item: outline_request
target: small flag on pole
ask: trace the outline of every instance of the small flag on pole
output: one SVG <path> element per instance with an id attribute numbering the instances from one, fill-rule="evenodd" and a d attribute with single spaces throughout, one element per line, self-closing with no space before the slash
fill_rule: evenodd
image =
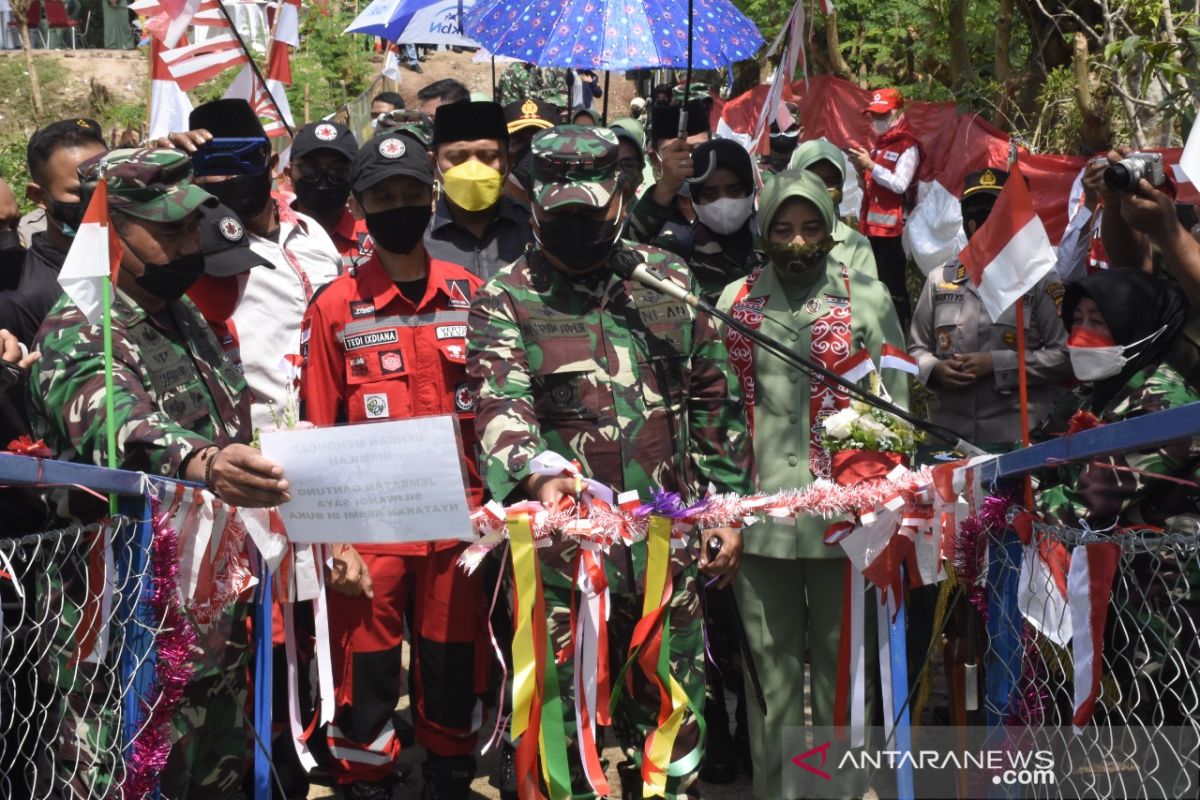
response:
<path id="1" fill-rule="evenodd" d="M 58 280 L 64 291 L 85 315 L 91 324 L 99 324 L 103 311 L 103 282 L 106 278 L 116 284 L 116 272 L 120 265 L 124 248 L 110 223 L 107 199 L 107 182 L 102 178 L 97 185 L 60 272 Z"/>
<path id="2" fill-rule="evenodd" d="M 1055 267 L 1055 254 L 1043 224 L 1035 211 L 1031 195 L 1017 163 L 1013 165 L 1011 174 L 984 225 L 978 229 L 959 256 L 993 322 Z"/>

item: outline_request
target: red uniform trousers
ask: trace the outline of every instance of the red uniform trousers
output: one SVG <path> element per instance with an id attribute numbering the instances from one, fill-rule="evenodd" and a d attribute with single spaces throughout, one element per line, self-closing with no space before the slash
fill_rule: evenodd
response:
<path id="1" fill-rule="evenodd" d="M 401 694 L 401 645 L 407 616 L 412 639 L 410 673 L 411 712 L 418 744 L 428 752 L 443 756 L 468 755 L 474 751 L 483 717 L 479 696 L 486 690 L 487 654 L 481 575 L 467 576 L 455 563 L 465 545 L 430 545 L 416 545 L 427 552 L 423 555 L 402 555 L 368 547 L 359 551 L 372 577 L 374 597 L 350 596 L 332 590 L 328 592 L 332 661 L 341 667 L 341 676 L 335 674 L 337 710 L 327 733 L 336 781 L 381 781 L 389 776 L 401 748 L 391 718 Z"/>

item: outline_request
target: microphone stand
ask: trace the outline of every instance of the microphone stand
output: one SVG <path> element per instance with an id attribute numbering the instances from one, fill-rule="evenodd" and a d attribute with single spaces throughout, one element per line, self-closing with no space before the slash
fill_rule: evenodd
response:
<path id="1" fill-rule="evenodd" d="M 623 278 L 636 281 L 687 304 L 700 311 L 718 319 L 745 335 L 780 359 L 806 373 L 811 378 L 816 374 L 828 381 L 839 386 L 866 403 L 892 414 L 968 455 L 980 455 L 985 452 L 946 428 L 923 420 L 894 404 L 881 398 L 758 331 L 651 271 L 634 252 L 619 253 L 614 260 L 615 271 Z"/>

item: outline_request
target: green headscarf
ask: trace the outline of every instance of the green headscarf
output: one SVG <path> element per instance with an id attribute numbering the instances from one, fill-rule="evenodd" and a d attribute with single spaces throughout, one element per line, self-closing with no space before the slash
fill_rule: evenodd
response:
<path id="1" fill-rule="evenodd" d="M 846 175 L 846 164 L 844 155 L 840 148 L 823 138 L 815 140 L 809 140 L 801 143 L 793 153 L 789 165 L 789 170 L 796 170 L 807 169 L 816 163 L 823 160 L 828 161 L 837 169 L 844 182 Z"/>
<path id="2" fill-rule="evenodd" d="M 776 214 L 785 201 L 794 197 L 800 197 L 814 204 L 817 208 L 831 235 L 837 221 L 836 212 L 823 182 L 812 173 L 801 169 L 790 169 L 777 174 L 765 184 L 760 193 L 758 208 L 759 230 L 759 246 L 765 245 L 767 234 Z"/>
<path id="3" fill-rule="evenodd" d="M 763 186 L 759 199 L 759 235 L 758 248 L 765 252 L 782 278 L 809 283 L 823 273 L 825 260 L 835 244 L 832 234 L 837 222 L 836 212 L 823 182 L 808 170 L 788 170 L 777 174 Z M 825 224 L 828 236 L 823 242 L 812 244 L 791 244 L 773 243 L 769 241 L 769 232 L 776 215 L 785 202 L 793 198 L 801 198 L 815 205 Z"/>

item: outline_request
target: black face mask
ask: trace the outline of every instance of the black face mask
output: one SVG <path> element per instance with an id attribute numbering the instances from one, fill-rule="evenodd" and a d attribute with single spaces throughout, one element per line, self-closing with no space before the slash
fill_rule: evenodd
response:
<path id="1" fill-rule="evenodd" d="M 235 213 L 244 221 L 262 212 L 270 198 L 271 184 L 270 169 L 265 169 L 261 174 L 236 176 L 217 182 L 205 183 L 202 188 Z"/>
<path id="2" fill-rule="evenodd" d="M 165 303 L 169 303 L 179 300 L 204 273 L 205 263 L 203 252 L 198 251 L 169 262 L 159 264 L 143 262 L 144 270 L 142 275 L 134 277 L 135 283 L 145 291 Z"/>
<path id="3" fill-rule="evenodd" d="M 967 233 L 969 239 L 981 227 L 990 215 L 991 207 L 983 208 L 977 208 L 964 211 L 963 216 L 963 231 Z M 971 222 L 975 223 L 973 232 L 972 229 Z"/>
<path id="4" fill-rule="evenodd" d="M 534 230 L 535 239 L 545 251 L 553 256 L 572 272 L 584 272 L 608 260 L 618 241 L 622 216 L 619 212 L 613 221 L 598 222 L 583 215 L 566 214 L 547 220 L 538 220 Z"/>
<path id="5" fill-rule="evenodd" d="M 48 216 L 56 223 L 55 227 L 59 228 L 65 236 L 73 239 L 81 224 L 86 210 L 83 203 L 68 203 L 50 199 L 48 203 Z"/>
<path id="6" fill-rule="evenodd" d="M 426 204 L 419 206 L 402 206 L 375 213 L 368 213 L 365 218 L 367 229 L 375 243 L 383 249 L 391 253 L 400 254 L 410 253 L 423 236 L 432 214 L 432 208 Z"/>
<path id="7" fill-rule="evenodd" d="M 294 188 L 298 202 L 302 210 L 321 215 L 332 214 L 344 208 L 350 193 L 350 184 L 340 185 L 334 185 L 323 179 L 316 181 L 295 181 Z"/>

